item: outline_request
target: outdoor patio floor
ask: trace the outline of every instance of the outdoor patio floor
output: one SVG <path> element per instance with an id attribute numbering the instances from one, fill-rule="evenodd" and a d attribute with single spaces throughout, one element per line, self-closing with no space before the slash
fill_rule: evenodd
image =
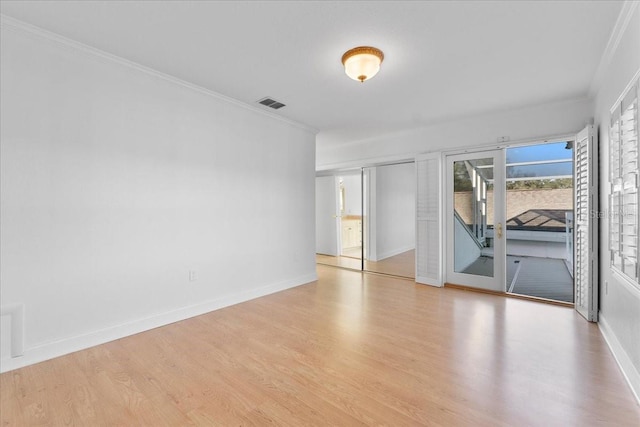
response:
<path id="1" fill-rule="evenodd" d="M 573 280 L 564 261 L 559 259 L 528 257 L 507 256 L 507 289 L 511 293 L 537 297 L 572 303 L 574 302 L 573 291 Z M 463 271 L 463 273 L 487 276 L 492 276 L 493 268 L 493 257 L 482 256 Z"/>

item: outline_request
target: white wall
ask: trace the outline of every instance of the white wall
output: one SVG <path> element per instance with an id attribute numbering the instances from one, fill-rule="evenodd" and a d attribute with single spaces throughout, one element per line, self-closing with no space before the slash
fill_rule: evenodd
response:
<path id="1" fill-rule="evenodd" d="M 456 217 L 454 224 L 454 272 L 462 272 L 481 256 L 481 250 L 470 233 L 468 227 Z"/>
<path id="2" fill-rule="evenodd" d="M 388 165 L 376 167 L 375 192 L 375 206 L 371 206 L 375 211 L 375 235 L 371 237 L 375 242 L 376 253 L 371 255 L 369 259 L 373 261 L 378 261 L 415 248 L 415 200 L 416 196 L 415 179 L 415 163 Z"/>
<path id="3" fill-rule="evenodd" d="M 1 143 L 1 296 L 2 304 L 25 304 L 25 356 L 1 361 L 4 371 L 313 280 L 315 276 L 314 243 L 314 135 L 306 129 L 151 73 L 67 44 L 3 23 L 1 38 Z M 197 280 L 189 281 L 189 270 L 196 270 Z M 2 347 L 6 348 L 9 337 L 2 335 Z"/>
<path id="4" fill-rule="evenodd" d="M 576 100 L 493 113 L 437 124 L 423 128 L 411 129 L 389 135 L 383 135 L 378 138 L 336 146 L 318 145 L 316 149 L 316 170 L 325 170 L 357 166 L 366 166 L 391 160 L 404 159 L 412 159 L 419 153 L 493 144 L 497 144 L 497 136 L 509 136 L 512 141 L 527 140 L 560 135 L 574 134 L 591 121 L 593 112 L 592 102 L 585 100 Z"/>
<path id="5" fill-rule="evenodd" d="M 316 246 L 316 253 L 337 256 L 339 255 L 338 244 L 338 237 L 337 233 L 338 225 L 337 214 L 338 216 L 337 199 L 337 181 L 335 176 L 324 176 L 320 177 L 316 177 L 315 196 Z"/>
<path id="6" fill-rule="evenodd" d="M 359 172 L 357 175 L 341 175 L 340 177 L 343 181 L 343 185 L 345 192 L 344 215 L 354 215 L 358 216 L 362 215 L 362 191 L 361 176 Z"/>
<path id="7" fill-rule="evenodd" d="M 600 325 L 625 373 L 635 390 L 636 396 L 640 396 L 640 290 L 627 283 L 609 267 L 609 215 L 603 215 L 600 233 L 600 271 L 601 275 L 600 290 Z M 600 184 L 601 194 L 600 201 L 602 213 L 610 213 L 609 204 L 610 183 L 609 178 L 609 130 L 610 110 L 627 85 L 640 69 L 640 8 L 636 3 L 635 11 L 631 14 L 625 31 L 620 33 L 620 41 L 604 72 L 601 86 L 597 94 L 595 108 L 595 124 L 598 130 L 600 149 Z"/>

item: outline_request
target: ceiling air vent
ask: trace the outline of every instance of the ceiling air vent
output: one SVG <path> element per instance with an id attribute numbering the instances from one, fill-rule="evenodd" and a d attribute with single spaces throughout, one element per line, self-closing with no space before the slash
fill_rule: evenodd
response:
<path id="1" fill-rule="evenodd" d="M 273 99 L 268 97 L 267 97 L 257 101 L 258 103 L 271 108 L 273 109 L 277 109 L 281 108 L 285 106 L 286 105 Z"/>

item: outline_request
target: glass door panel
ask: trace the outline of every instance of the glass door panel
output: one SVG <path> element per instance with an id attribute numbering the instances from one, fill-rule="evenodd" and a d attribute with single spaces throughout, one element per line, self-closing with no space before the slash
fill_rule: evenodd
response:
<path id="1" fill-rule="evenodd" d="M 479 153 L 447 156 L 447 237 L 448 258 L 447 267 L 447 282 L 468 286 L 504 292 L 504 241 L 503 237 L 504 215 L 504 152 L 500 150 L 494 150 Z"/>

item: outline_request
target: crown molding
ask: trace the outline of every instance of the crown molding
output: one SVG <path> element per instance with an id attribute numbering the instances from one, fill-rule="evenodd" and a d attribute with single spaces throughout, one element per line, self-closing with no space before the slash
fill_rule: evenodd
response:
<path id="1" fill-rule="evenodd" d="M 619 109 L 621 104 L 623 100 L 628 94 L 632 87 L 640 82 L 640 69 L 638 69 L 627 85 L 622 91 L 620 95 L 609 109 L 609 114 L 614 114 L 614 110 Z"/>
<path id="2" fill-rule="evenodd" d="M 601 87 L 605 73 L 609 66 L 623 36 L 628 26 L 635 11 L 640 4 L 640 2 L 635 0 L 626 0 L 623 4 L 605 49 L 600 60 L 600 62 L 591 83 L 589 90 L 589 97 L 594 98 Z"/>
<path id="3" fill-rule="evenodd" d="M 203 94 L 214 98 L 218 100 L 277 120 L 311 133 L 317 134 L 319 130 L 307 125 L 278 115 L 203 87 L 164 73 L 118 56 L 101 50 L 77 41 L 60 35 L 0 13 L 0 27 L 36 36 L 73 49 L 86 55 L 100 58 L 132 69 Z"/>

